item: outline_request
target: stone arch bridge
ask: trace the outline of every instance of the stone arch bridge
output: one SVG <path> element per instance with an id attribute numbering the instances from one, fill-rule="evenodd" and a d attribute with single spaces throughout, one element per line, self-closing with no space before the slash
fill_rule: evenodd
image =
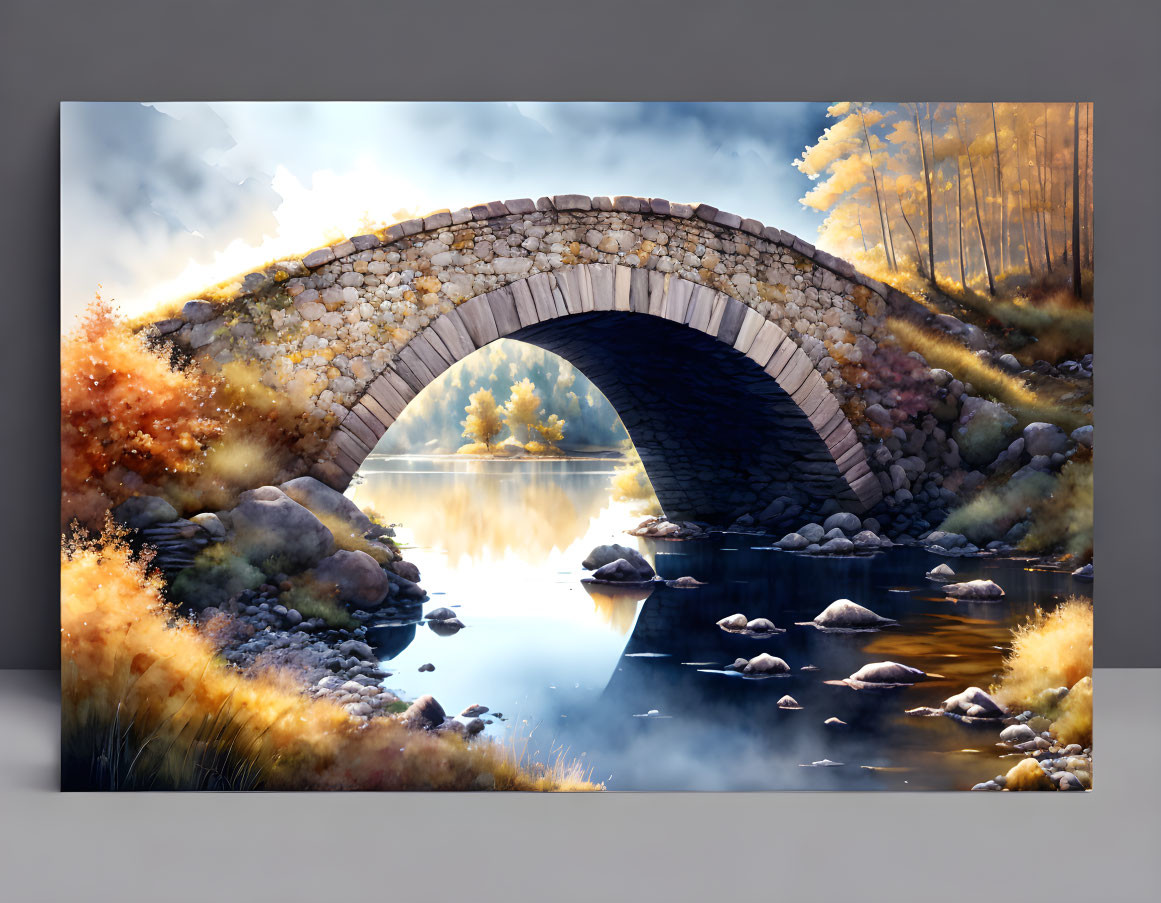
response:
<path id="1" fill-rule="evenodd" d="M 360 235 L 246 276 L 226 303 L 189 302 L 180 316 L 155 324 L 158 331 L 219 362 L 241 357 L 260 362 L 270 384 L 284 386 L 309 415 L 336 426 L 310 474 L 343 490 L 378 440 L 414 397 L 452 364 L 502 336 L 538 345 L 572 362 L 608 397 L 633 440 L 668 517 L 727 523 L 746 513 L 768 521 L 797 504 L 807 511 L 831 500 L 856 513 L 871 509 L 889 487 L 867 456 L 868 430 L 856 431 L 844 410 L 861 389 L 843 379 L 843 364 L 866 362 L 886 337 L 886 313 L 913 303 L 843 262 L 776 228 L 702 204 L 686 205 L 653 198 L 562 195 L 485 204 L 399 223 L 379 233 Z"/>

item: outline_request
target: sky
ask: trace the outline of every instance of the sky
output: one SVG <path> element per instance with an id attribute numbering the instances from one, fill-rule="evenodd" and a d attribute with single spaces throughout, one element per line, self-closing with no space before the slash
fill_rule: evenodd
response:
<path id="1" fill-rule="evenodd" d="M 663 197 L 674 201 L 703 202 L 814 239 L 823 216 L 798 202 L 812 184 L 790 164 L 826 128 L 826 104 L 532 103 L 233 103 L 64 103 L 61 109 L 61 320 L 66 333 L 97 290 L 134 316 L 265 264 L 398 219 L 495 200 L 569 193 Z"/>

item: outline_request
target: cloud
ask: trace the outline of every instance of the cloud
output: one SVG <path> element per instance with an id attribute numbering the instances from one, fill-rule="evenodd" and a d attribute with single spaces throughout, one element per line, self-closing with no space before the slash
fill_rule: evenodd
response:
<path id="1" fill-rule="evenodd" d="M 809 187 L 809 178 L 789 165 L 799 149 L 816 139 L 826 118 L 824 104 L 523 103 L 237 103 L 77 104 L 62 107 L 62 315 L 66 326 L 99 284 L 134 314 L 276 259 L 397 216 L 500 199 L 562 193 L 631 194 L 710 203 L 810 237 L 823 218 L 797 201 Z"/>

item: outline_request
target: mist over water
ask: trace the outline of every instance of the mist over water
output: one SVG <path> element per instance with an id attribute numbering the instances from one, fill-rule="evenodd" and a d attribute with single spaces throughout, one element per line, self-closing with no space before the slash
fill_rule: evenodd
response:
<path id="1" fill-rule="evenodd" d="M 451 716 L 476 703 L 490 707 L 486 735 L 548 761 L 562 751 L 585 762 L 593 779 L 620 790 L 889 789 L 965 789 L 1008 769 L 996 745 L 998 728 L 904 715 L 904 709 L 936 704 L 972 684 L 987 688 L 998 672 L 1010 629 L 1038 605 L 1049 608 L 1077 589 L 1070 576 L 1009 561 L 947 560 L 963 580 L 990 576 L 1008 593 L 1000 604 L 949 601 L 922 575 L 943 559 L 918 550 L 895 549 L 866 558 L 812 558 L 771 550 L 771 537 L 733 534 L 686 542 L 640 540 L 623 532 L 639 520 L 632 504 L 612 500 L 613 460 L 503 460 L 371 455 L 348 494 L 362 507 L 376 509 L 392 521 L 431 598 L 424 609 L 451 606 L 467 627 L 452 636 L 439 636 L 424 624 L 382 625 L 368 631 L 389 672 L 385 685 L 408 699 L 431 693 Z M 657 586 L 629 591 L 585 586 L 580 562 L 594 546 L 608 541 L 637 546 L 665 579 L 693 576 L 708 583 L 698 590 Z M 836 598 L 848 598 L 900 623 L 873 633 L 829 634 L 802 625 Z M 911 687 L 859 691 L 823 682 L 844 678 L 869 661 L 896 660 L 939 676 Z M 764 652 L 783 658 L 793 669 L 788 676 L 754 679 L 720 672 L 721 666 Z M 715 621 L 736 612 L 770 619 L 787 632 L 762 639 L 724 633 Z M 780 711 L 775 702 L 788 693 L 804 707 L 797 711 Z M 822 726 L 832 715 L 848 723 L 844 730 Z M 824 759 L 844 763 L 837 767 L 802 767 Z M 436 671 L 419 673 L 418 666 L 431 662 Z"/>

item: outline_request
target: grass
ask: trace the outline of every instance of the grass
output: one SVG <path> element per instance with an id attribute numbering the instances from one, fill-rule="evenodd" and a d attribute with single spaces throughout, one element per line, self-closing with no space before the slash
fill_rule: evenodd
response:
<path id="1" fill-rule="evenodd" d="M 896 338 L 907 350 L 920 352 L 930 366 L 946 370 L 961 380 L 971 383 L 976 393 L 985 395 L 1008 406 L 1016 416 L 1020 427 L 1038 421 L 1054 423 L 1069 431 L 1089 422 L 1090 418 L 1070 407 L 1051 403 L 1027 386 L 1024 380 L 1013 376 L 992 365 L 946 334 L 927 330 L 901 318 L 888 318 L 888 326 Z"/>
<path id="2" fill-rule="evenodd" d="M 1014 630 L 1010 654 L 1005 659 L 1002 673 L 993 691 L 1004 704 L 1017 709 L 1029 709 L 1054 719 L 1052 730 L 1062 742 L 1092 745 L 1092 672 L 1093 610 L 1092 601 L 1086 597 L 1072 596 L 1050 613 L 1037 608 L 1028 621 Z M 1057 703 L 1044 692 L 1061 686 L 1070 687 L 1070 693 Z"/>
<path id="3" fill-rule="evenodd" d="M 325 588 L 314 582 L 300 578 L 290 590 L 282 592 L 279 597 L 279 602 L 288 609 L 294 608 L 306 619 L 317 617 L 322 619 L 329 627 L 337 629 L 354 629 L 359 624 L 335 597 L 335 588 Z"/>
<path id="4" fill-rule="evenodd" d="M 494 742 L 410 730 L 390 718 L 357 719 L 329 700 L 306 698 L 287 676 L 271 668 L 251 677 L 218 659 L 213 642 L 163 600 L 161 577 L 149 571 L 148 558 L 133 559 L 121 533 L 111 528 L 97 539 L 75 536 L 61 547 L 62 748 L 66 750 L 64 785 L 81 787 L 178 789 L 199 787 L 285 789 L 599 790 L 566 764 L 546 765 L 528 762 Z"/>

